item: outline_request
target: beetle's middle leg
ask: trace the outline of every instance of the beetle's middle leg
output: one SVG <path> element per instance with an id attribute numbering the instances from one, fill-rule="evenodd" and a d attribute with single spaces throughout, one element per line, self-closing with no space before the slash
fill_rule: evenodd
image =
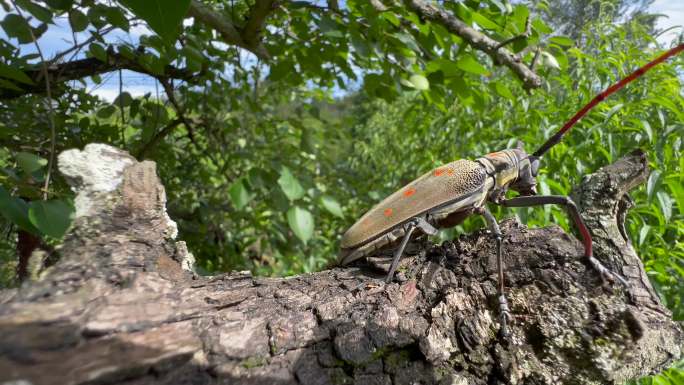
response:
<path id="1" fill-rule="evenodd" d="M 416 228 L 420 229 L 424 233 L 428 235 L 435 235 L 439 231 L 422 217 L 415 217 L 410 219 L 404 224 L 405 234 L 400 245 L 396 250 L 393 256 L 393 258 L 386 280 L 387 283 L 391 282 L 404 250 L 405 249 L 412 234 Z"/>
<path id="2" fill-rule="evenodd" d="M 483 215 L 490 231 L 494 235 L 496 242 L 497 268 L 498 272 L 498 296 L 501 327 L 500 331 L 502 336 L 506 337 L 508 334 L 507 323 L 511 318 L 510 312 L 505 294 L 504 270 L 502 254 L 502 244 L 503 236 L 495 218 L 485 205 L 482 207 L 475 210 L 482 215 Z"/>

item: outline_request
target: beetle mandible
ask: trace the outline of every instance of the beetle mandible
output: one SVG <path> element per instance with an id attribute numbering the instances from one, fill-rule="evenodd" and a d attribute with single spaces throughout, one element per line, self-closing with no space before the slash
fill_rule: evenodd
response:
<path id="1" fill-rule="evenodd" d="M 568 196 L 536 196 L 536 178 L 542 156 L 552 147 L 560 141 L 564 134 L 598 103 L 642 75 L 652 67 L 683 51 L 684 44 L 679 44 L 600 93 L 568 120 L 560 130 L 530 156 L 521 147 L 490 153 L 474 160 L 457 160 L 432 170 L 387 197 L 364 215 L 346 231 L 341 240 L 341 250 L 338 263 L 343 265 L 399 244 L 394 253 L 386 281 L 391 282 L 405 248 L 411 238 L 421 234 L 435 235 L 439 228 L 454 226 L 470 215 L 476 213 L 483 215 L 488 226 L 496 241 L 500 330 L 503 335 L 507 335 L 507 322 L 511 317 L 504 291 L 504 268 L 502 258 L 502 234 L 494 217 L 485 204 L 491 203 L 508 207 L 527 207 L 550 204 L 564 205 L 568 210 L 581 236 L 586 260 L 605 279 L 611 282 L 618 281 L 627 286 L 626 280 L 610 271 L 593 256 L 591 235 L 582 220 L 574 202 Z M 504 196 L 508 189 L 518 192 L 518 196 L 508 199 Z"/>

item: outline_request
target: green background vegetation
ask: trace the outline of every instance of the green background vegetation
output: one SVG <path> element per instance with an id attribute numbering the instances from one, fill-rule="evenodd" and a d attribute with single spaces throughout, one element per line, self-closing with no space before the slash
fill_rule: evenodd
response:
<path id="1" fill-rule="evenodd" d="M 98 74 L 87 78 L 88 83 L 69 82 L 52 89 L 52 104 L 40 93 L 0 101 L 0 230 L 0 285 L 15 285 L 17 235 L 21 230 L 38 236 L 47 250 L 57 243 L 68 227 L 73 197 L 50 160 L 59 151 L 93 142 L 108 143 L 155 162 L 167 191 L 170 216 L 179 223 L 180 235 L 197 258 L 200 273 L 247 269 L 262 275 L 286 275 L 316 271 L 335 258 L 341 233 L 376 202 L 427 170 L 444 163 L 514 146 L 520 139 L 531 152 L 594 95 L 667 48 L 656 41 L 655 17 L 644 12 L 650 1 L 624 0 L 510 3 L 496 0 L 456 2 L 450 11 L 501 41 L 524 32 L 529 19 L 531 35 L 510 45 L 528 64 L 539 51 L 537 71 L 543 78 L 543 87 L 527 92 L 509 69 L 492 65 L 491 60 L 436 24 L 423 21 L 401 6 L 380 13 L 364 2 L 347 1 L 338 13 L 297 3 L 271 15 L 262 40 L 272 57 L 259 58 L 233 46 L 217 43 L 215 35 L 198 23 L 179 26 L 130 1 L 120 2 L 128 8 L 101 2 L 61 0 L 0 2 L 8 13 L 0 24 L 10 39 L 0 39 L 0 90 L 17 91 L 34 83 L 23 71 L 40 68 L 38 55 L 26 53 L 55 17 L 67 17 L 73 32 L 90 32 L 91 41 L 73 41 L 88 56 L 106 62 L 115 53 L 136 60 L 146 73 L 158 79 L 158 92 L 132 98 L 122 82 L 120 95 L 111 103 L 98 99 L 83 88 L 102 81 Z M 684 59 L 681 55 L 658 67 L 593 110 L 543 161 L 538 187 L 541 194 L 566 194 L 585 175 L 638 147 L 647 152 L 653 171 L 646 185 L 631 194 L 635 204 L 627 219 L 627 230 L 658 292 L 677 320 L 684 321 L 684 158 L 681 153 L 684 130 L 684 100 L 681 83 Z M 499 219 L 515 215 L 531 227 L 557 223 L 569 230 L 567 215 L 555 207 L 495 211 Z M 146 24 L 154 31 L 133 45 L 107 34 Z M 226 17 L 238 23 L 249 9 L 248 2 L 216 2 Z M 684 384 L 684 372 L 675 367 L 654 378 L 641 379 L 641 383 Z M 454 229 L 444 230 L 438 237 L 447 239 L 483 226 L 482 218 L 473 217 Z M 164 66 L 173 65 L 194 74 L 181 82 L 168 76 Z M 188 2 L 178 1 L 180 18 Z"/>

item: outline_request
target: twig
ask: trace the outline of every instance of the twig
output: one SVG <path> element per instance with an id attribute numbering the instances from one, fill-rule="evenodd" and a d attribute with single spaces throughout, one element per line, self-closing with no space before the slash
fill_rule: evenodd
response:
<path id="1" fill-rule="evenodd" d="M 121 117 L 122 125 L 125 125 L 125 116 L 124 111 L 123 98 L 121 97 L 123 90 L 123 84 L 122 71 L 120 68 L 119 73 L 119 106 L 121 113 Z"/>
<path id="2" fill-rule="evenodd" d="M 53 168 L 56 149 L 56 132 L 54 118 L 54 111 L 52 105 L 52 98 L 49 78 L 47 64 L 32 28 L 29 24 L 29 31 L 34 44 L 41 60 L 42 68 L 42 75 L 45 81 L 46 95 L 48 111 L 48 122 L 50 130 L 50 151 L 46 176 L 43 188 L 43 200 L 47 200 L 49 192 L 48 189 L 51 177 L 52 168 Z M 19 15 L 21 17 L 25 19 L 22 11 L 16 4 L 15 0 L 11 0 L 13 6 Z"/>
<path id="3" fill-rule="evenodd" d="M 81 43 L 76 43 L 70 48 L 55 55 L 55 57 L 48 61 L 48 66 L 49 66 L 58 62 L 64 57 L 70 53 L 74 51 L 78 52 L 80 49 L 96 40 L 96 35 L 93 35 Z M 108 33 L 114 29 L 114 27 L 109 27 L 102 30 L 102 33 L 100 33 L 100 37 Z M 76 41 L 75 32 L 74 34 L 74 41 Z"/>
<path id="4" fill-rule="evenodd" d="M 520 40 L 529 38 L 531 34 L 531 28 L 530 17 L 528 16 L 526 20 L 524 32 L 518 35 L 512 37 L 498 44 L 495 48 L 495 50 L 502 48 L 507 45 Z"/>
<path id="5" fill-rule="evenodd" d="M 176 128 L 179 124 L 183 123 L 181 118 L 176 118 L 168 123 L 165 127 L 161 130 L 148 142 L 135 154 L 137 159 L 141 159 L 145 157 L 148 153 L 150 151 L 163 139 Z"/>
<path id="6" fill-rule="evenodd" d="M 541 55 L 541 47 L 537 47 L 535 54 L 529 66 L 530 68 L 530 70 L 534 71 L 536 66 L 538 62 L 538 60 Z"/>

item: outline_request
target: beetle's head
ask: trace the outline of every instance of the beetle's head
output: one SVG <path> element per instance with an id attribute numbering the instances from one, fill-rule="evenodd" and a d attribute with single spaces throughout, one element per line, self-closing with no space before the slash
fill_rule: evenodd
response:
<path id="1" fill-rule="evenodd" d="M 496 187 L 493 191 L 501 192 L 509 188 L 517 192 L 521 195 L 536 195 L 536 177 L 538 172 L 539 162 L 539 158 L 526 154 L 520 142 L 517 148 L 490 153 L 484 156 L 490 168 L 488 172 L 493 174 L 496 183 Z"/>
<path id="2" fill-rule="evenodd" d="M 522 149 L 522 144 L 519 143 L 518 148 L 511 150 L 514 152 L 518 162 L 517 166 L 518 170 L 518 177 L 510 184 L 510 188 L 515 191 L 516 191 L 522 196 L 536 195 L 536 186 L 537 182 L 536 179 L 539 169 L 539 163 L 540 159 L 537 156 L 529 155 Z"/>

